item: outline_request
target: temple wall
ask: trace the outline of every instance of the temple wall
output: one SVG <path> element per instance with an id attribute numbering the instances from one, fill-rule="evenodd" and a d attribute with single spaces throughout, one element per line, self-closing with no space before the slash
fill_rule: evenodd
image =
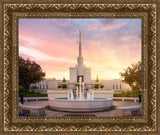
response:
<path id="1" fill-rule="evenodd" d="M 84 82 L 91 82 L 91 69 L 89 68 L 85 68 L 84 71 Z"/>
<path id="2" fill-rule="evenodd" d="M 118 90 L 122 91 L 131 90 L 131 89 L 129 85 L 125 83 L 120 80 L 100 80 L 100 83 L 104 85 L 104 88 L 102 89 L 111 89 Z M 39 91 L 43 91 L 45 89 L 57 89 L 58 86 L 61 81 L 62 83 L 62 80 L 45 80 L 43 81 L 38 82 L 40 83 L 31 84 L 31 86 L 36 85 L 38 87 Z M 94 85 L 93 84 L 91 88 L 91 85 L 87 85 L 86 88 L 89 89 L 94 89 Z M 75 85 L 68 85 L 67 88 L 72 89 L 76 88 L 73 86 Z M 89 74 L 90 73 L 89 71 L 85 74 Z M 92 80 L 91 80 L 92 83 L 96 82 Z M 114 89 L 113 87 L 114 84 Z M 68 80 L 67 81 L 68 83 Z"/>
<path id="3" fill-rule="evenodd" d="M 70 82 L 77 82 L 77 72 L 76 68 L 70 68 Z"/>

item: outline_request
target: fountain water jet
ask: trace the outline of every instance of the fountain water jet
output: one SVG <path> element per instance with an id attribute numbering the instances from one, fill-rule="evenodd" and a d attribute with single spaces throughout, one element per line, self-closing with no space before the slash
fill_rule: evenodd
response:
<path id="1" fill-rule="evenodd" d="M 71 90 L 69 90 L 68 93 L 68 100 L 73 99 L 74 99 L 73 91 Z"/>

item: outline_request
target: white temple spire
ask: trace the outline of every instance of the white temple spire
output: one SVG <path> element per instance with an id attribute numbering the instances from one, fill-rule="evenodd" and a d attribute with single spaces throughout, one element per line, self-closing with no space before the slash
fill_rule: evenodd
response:
<path id="1" fill-rule="evenodd" d="M 77 59 L 77 63 L 79 68 L 82 68 L 83 66 L 83 60 L 82 53 L 81 40 L 81 31 L 79 29 L 79 57 Z"/>
<path id="2" fill-rule="evenodd" d="M 79 57 L 82 57 L 82 53 L 81 42 L 81 31 L 79 29 Z"/>

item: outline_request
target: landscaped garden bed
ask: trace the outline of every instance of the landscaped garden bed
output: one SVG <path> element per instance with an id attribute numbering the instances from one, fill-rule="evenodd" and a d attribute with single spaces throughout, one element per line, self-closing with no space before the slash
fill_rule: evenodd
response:
<path id="1" fill-rule="evenodd" d="M 141 91 L 126 91 L 128 92 L 123 92 L 120 94 L 114 94 L 114 97 L 139 97 L 139 96 L 141 93 Z"/>
<path id="2" fill-rule="evenodd" d="M 41 93 L 37 92 L 39 93 L 33 92 L 21 92 L 22 95 L 23 93 L 23 97 L 47 97 L 49 95 L 46 93 Z"/>

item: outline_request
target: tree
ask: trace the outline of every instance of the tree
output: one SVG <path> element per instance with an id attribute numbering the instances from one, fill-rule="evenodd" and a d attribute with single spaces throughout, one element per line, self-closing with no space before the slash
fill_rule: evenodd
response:
<path id="1" fill-rule="evenodd" d="M 31 83 L 36 83 L 44 79 L 45 73 L 43 72 L 42 71 L 41 67 L 35 62 L 28 59 L 26 60 L 23 58 L 19 56 L 19 85 L 23 86 L 23 87 L 25 91 L 29 91 L 29 87 Z"/>
<path id="2" fill-rule="evenodd" d="M 65 77 L 63 77 L 63 82 L 66 82 Z"/>
<path id="3" fill-rule="evenodd" d="M 62 88 L 65 88 L 63 89 L 67 88 L 67 85 L 66 84 L 62 84 Z M 65 77 L 63 77 L 63 83 L 67 82 L 66 81 Z"/>
<path id="4" fill-rule="evenodd" d="M 130 66 L 126 68 L 124 72 L 120 72 L 120 74 L 124 79 L 123 81 L 131 86 L 132 90 L 134 91 L 141 90 L 141 63 L 139 60 L 137 63 L 133 64 Z"/>
<path id="5" fill-rule="evenodd" d="M 98 89 L 99 88 L 99 84 L 96 84 L 94 86 L 95 89 Z M 99 82 L 98 73 L 95 81 L 97 83 Z"/>
<path id="6" fill-rule="evenodd" d="M 98 74 L 97 73 L 96 81 L 94 82 L 99 82 Z"/>

